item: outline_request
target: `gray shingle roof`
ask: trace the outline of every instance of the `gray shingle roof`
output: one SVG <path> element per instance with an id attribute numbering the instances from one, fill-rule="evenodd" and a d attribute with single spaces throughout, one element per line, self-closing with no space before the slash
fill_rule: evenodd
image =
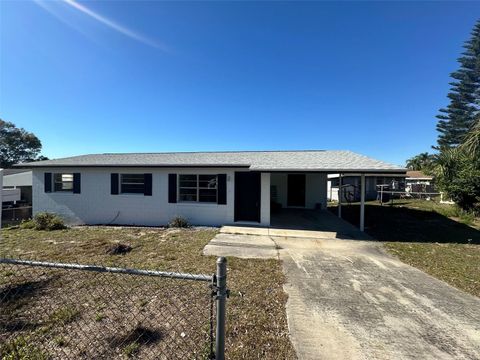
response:
<path id="1" fill-rule="evenodd" d="M 406 172 L 403 168 L 348 151 L 328 150 L 314 150 L 310 151 L 259 151 L 233 152 L 189 152 L 167 153 L 139 153 L 93 154 L 21 164 L 16 166 L 41 167 L 61 166 L 66 167 L 110 167 L 114 166 L 125 167 L 197 167 L 247 167 L 251 170 L 258 171 L 329 171 L 334 172 L 349 171 Z"/>

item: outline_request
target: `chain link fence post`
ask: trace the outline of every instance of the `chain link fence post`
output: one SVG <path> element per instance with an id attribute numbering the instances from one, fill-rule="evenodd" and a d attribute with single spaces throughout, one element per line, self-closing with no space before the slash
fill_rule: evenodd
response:
<path id="1" fill-rule="evenodd" d="M 217 266 L 216 277 L 216 297 L 217 307 L 216 335 L 215 360 L 225 360 L 225 334 L 226 312 L 226 301 L 229 292 L 227 288 L 227 259 L 224 257 L 219 257 L 216 262 Z"/>

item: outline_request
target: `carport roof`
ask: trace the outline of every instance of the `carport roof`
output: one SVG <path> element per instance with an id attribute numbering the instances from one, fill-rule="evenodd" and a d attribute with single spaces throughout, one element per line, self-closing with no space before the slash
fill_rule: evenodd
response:
<path id="1" fill-rule="evenodd" d="M 32 168 L 45 167 L 245 167 L 252 171 L 265 171 L 334 172 L 387 172 L 404 173 L 407 169 L 349 151 L 341 150 L 306 150 L 304 151 L 263 151 L 199 152 L 143 153 L 115 153 L 93 154 L 19 164 L 15 166 Z"/>

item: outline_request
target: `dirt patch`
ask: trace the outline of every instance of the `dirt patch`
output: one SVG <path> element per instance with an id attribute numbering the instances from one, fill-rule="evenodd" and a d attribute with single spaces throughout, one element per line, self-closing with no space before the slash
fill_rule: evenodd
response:
<path id="1" fill-rule="evenodd" d="M 132 246 L 128 244 L 126 244 L 119 243 L 111 246 L 106 250 L 106 253 L 110 255 L 118 255 L 122 254 L 123 255 L 128 253 L 132 250 Z"/>

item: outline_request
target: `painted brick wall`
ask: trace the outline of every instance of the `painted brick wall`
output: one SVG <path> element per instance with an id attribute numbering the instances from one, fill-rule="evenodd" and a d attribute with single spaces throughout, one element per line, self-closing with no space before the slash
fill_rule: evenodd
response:
<path id="1" fill-rule="evenodd" d="M 219 225 L 233 223 L 234 215 L 234 169 L 181 169 L 123 168 L 47 168 L 33 170 L 33 214 L 43 211 L 55 212 L 65 218 L 69 224 L 114 224 L 160 226 L 165 224 L 177 215 L 186 217 L 192 224 L 205 225 Z M 222 205 L 203 203 L 168 203 L 168 173 L 187 174 L 227 174 L 227 205 Z M 152 173 L 152 196 L 118 194 L 120 195 L 110 195 L 110 173 Z M 81 172 L 81 194 L 65 193 L 44 193 L 44 176 L 44 172 Z"/>

